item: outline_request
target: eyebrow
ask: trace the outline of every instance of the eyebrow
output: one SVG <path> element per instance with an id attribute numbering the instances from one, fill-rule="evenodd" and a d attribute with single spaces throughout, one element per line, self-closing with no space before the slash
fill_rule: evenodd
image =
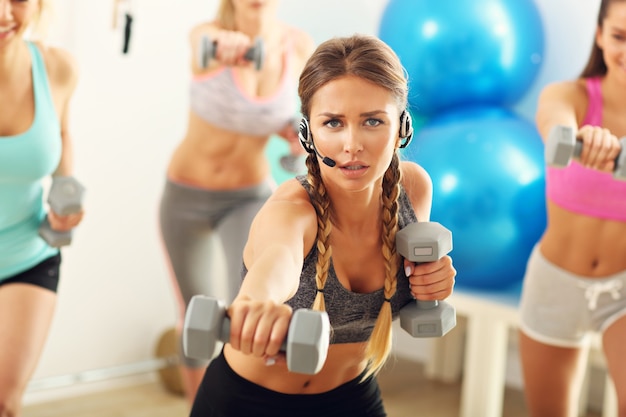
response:
<path id="1" fill-rule="evenodd" d="M 381 114 L 387 114 L 387 112 L 383 110 L 373 110 L 375 111 L 365 112 L 360 114 L 361 117 L 369 117 Z M 338 118 L 345 117 L 345 115 L 341 114 L 337 114 L 329 112 L 324 112 L 317 115 L 320 116 L 324 116 L 330 118 Z"/>

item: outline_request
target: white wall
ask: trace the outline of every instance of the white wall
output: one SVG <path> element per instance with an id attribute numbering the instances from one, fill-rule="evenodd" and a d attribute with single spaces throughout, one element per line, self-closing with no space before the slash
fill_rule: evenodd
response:
<path id="1" fill-rule="evenodd" d="M 73 245 L 63 251 L 64 259 L 58 306 L 50 336 L 35 376 L 41 378 L 128 363 L 150 358 L 159 334 L 175 322 L 175 308 L 157 226 L 157 209 L 166 166 L 171 152 L 184 133 L 187 111 L 188 51 L 187 34 L 192 25 L 213 16 L 217 0 L 133 0 L 135 18 L 130 54 L 121 55 L 121 27 L 114 31 L 111 26 L 113 0 L 56 0 L 57 15 L 50 41 L 70 50 L 78 60 L 81 72 L 80 81 L 72 106 L 71 128 L 76 148 L 76 175 L 88 188 L 85 220 L 76 233 Z M 538 90 L 547 82 L 576 76 L 588 54 L 598 0 L 536 0 L 546 24 L 546 55 L 543 67 L 535 85 L 517 108 L 523 114 L 532 119 Z M 376 34 L 380 15 L 387 0 L 321 0 L 311 1 L 283 0 L 279 14 L 286 20 L 308 31 L 318 43 L 334 35 L 348 35 L 356 32 Z M 79 390 L 97 389 L 92 386 L 27 394 L 26 401 L 32 402 L 56 396 L 76 394 Z M 427 342 L 415 340 L 415 346 L 399 346 L 398 350 L 422 360 L 427 352 Z"/>

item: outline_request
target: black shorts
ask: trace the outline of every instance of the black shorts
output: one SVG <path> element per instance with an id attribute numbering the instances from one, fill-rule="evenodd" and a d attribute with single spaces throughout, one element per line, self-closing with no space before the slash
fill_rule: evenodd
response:
<path id="1" fill-rule="evenodd" d="M 61 261 L 60 251 L 58 254 L 43 260 L 42 262 L 27 270 L 0 281 L 0 286 L 15 283 L 22 283 L 35 285 L 50 290 L 56 293 L 59 281 L 59 273 Z"/>
<path id="2" fill-rule="evenodd" d="M 197 393 L 192 409 L 190 417 L 349 417 L 385 417 L 386 413 L 383 406 L 380 390 L 375 377 L 370 377 L 362 383 L 360 376 L 328 392 L 317 394 L 284 394 L 270 390 L 244 379 L 232 370 L 221 353 L 208 367 Z"/>

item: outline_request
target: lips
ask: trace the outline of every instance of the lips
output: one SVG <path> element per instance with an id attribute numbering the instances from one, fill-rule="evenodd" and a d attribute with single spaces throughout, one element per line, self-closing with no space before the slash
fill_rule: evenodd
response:
<path id="1" fill-rule="evenodd" d="M 342 166 L 342 168 L 349 170 L 357 170 L 362 169 L 367 167 L 364 165 L 348 165 L 346 166 Z"/>
<path id="2" fill-rule="evenodd" d="M 0 38 L 3 38 L 11 34 L 15 29 L 15 27 L 0 27 Z"/>

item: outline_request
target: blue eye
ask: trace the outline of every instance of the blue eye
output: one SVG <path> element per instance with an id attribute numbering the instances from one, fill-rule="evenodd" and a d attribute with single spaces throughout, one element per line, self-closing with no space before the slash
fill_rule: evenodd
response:
<path id="1" fill-rule="evenodd" d="M 375 127 L 381 124 L 383 124 L 383 120 L 371 118 L 366 120 L 366 125 L 370 127 Z"/>
<path id="2" fill-rule="evenodd" d="M 336 128 L 340 126 L 341 124 L 339 120 L 335 119 L 332 119 L 325 122 L 325 125 L 330 127 L 332 128 Z"/>

